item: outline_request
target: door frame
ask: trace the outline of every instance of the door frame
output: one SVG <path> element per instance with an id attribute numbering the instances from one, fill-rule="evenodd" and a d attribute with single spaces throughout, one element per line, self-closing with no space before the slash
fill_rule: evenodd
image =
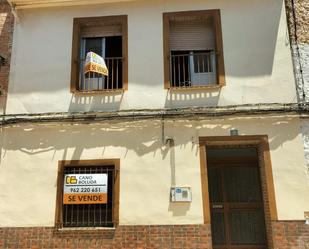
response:
<path id="1" fill-rule="evenodd" d="M 276 205 L 274 184 L 271 161 L 269 144 L 267 135 L 247 135 L 243 136 L 219 136 L 199 137 L 200 168 L 201 172 L 202 197 L 203 201 L 203 208 L 204 224 L 211 224 L 211 214 L 208 184 L 207 161 L 207 151 L 206 146 L 214 146 L 219 148 L 227 145 L 231 146 L 246 145 L 256 147 L 258 152 L 258 162 L 260 171 L 262 192 L 266 227 L 266 234 L 268 247 L 272 249 L 272 242 L 271 221 L 278 221 L 277 209 Z"/>

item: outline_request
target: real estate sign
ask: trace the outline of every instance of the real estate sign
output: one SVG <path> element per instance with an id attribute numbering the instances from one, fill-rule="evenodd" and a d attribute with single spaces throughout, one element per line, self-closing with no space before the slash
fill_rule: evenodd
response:
<path id="1" fill-rule="evenodd" d="M 63 204 L 103 204 L 107 203 L 107 188 L 108 178 L 107 174 L 65 174 L 64 179 L 63 200 Z"/>
<path id="2" fill-rule="evenodd" d="M 97 54 L 93 52 L 88 52 L 86 58 L 85 64 L 85 68 L 84 73 L 92 72 L 108 76 L 108 69 L 103 58 Z"/>

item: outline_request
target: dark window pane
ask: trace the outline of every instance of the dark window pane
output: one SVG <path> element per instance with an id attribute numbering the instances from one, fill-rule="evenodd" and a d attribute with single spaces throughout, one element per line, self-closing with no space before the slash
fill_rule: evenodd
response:
<path id="1" fill-rule="evenodd" d="M 93 52 L 101 56 L 102 56 L 102 39 L 104 38 L 85 38 L 85 57 L 88 52 Z"/>
<path id="2" fill-rule="evenodd" d="M 113 36 L 111 37 L 106 37 L 105 40 L 106 44 L 105 55 L 106 58 L 113 57 L 122 57 L 122 36 Z"/>
<path id="3" fill-rule="evenodd" d="M 228 202 L 261 202 L 261 194 L 259 178 L 259 172 L 257 167 L 246 167 L 240 166 L 238 167 L 227 167 L 223 169 L 224 175 L 225 188 Z"/>
<path id="4" fill-rule="evenodd" d="M 226 244 L 225 231 L 224 214 L 219 212 L 212 212 L 211 219 L 212 241 L 213 240 L 213 245 L 222 245 Z"/>
<path id="5" fill-rule="evenodd" d="M 208 168 L 208 176 L 209 188 L 210 202 L 223 202 L 222 188 L 221 181 L 220 170 L 217 168 Z"/>
<path id="6" fill-rule="evenodd" d="M 106 58 L 105 62 L 109 71 L 109 76 L 106 81 L 106 89 L 117 89 L 122 88 L 122 58 L 121 60 L 122 54 L 122 37 L 120 36 L 115 36 L 113 37 L 106 37 L 106 50 L 105 52 Z"/>
<path id="7" fill-rule="evenodd" d="M 266 243 L 265 237 L 265 233 L 264 216 L 262 210 L 234 210 L 229 213 L 229 220 L 231 228 L 231 238 L 232 244 L 236 245 L 251 244 L 259 244 L 261 245 Z"/>
<path id="8" fill-rule="evenodd" d="M 227 158 L 238 157 L 245 157 L 243 158 L 250 157 L 256 157 L 257 155 L 257 153 L 256 148 L 249 148 L 251 147 L 245 148 L 219 148 L 221 149 L 215 148 L 207 147 L 207 158 L 222 158 L 229 157 Z"/>

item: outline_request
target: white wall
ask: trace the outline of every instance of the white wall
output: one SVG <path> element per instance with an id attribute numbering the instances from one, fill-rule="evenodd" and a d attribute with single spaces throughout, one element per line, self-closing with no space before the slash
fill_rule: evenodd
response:
<path id="1" fill-rule="evenodd" d="M 165 135 L 173 137 L 175 141 L 175 150 L 171 150 L 161 144 L 162 129 L 160 121 L 153 121 L 117 124 L 69 125 L 52 125 L 13 127 L 4 128 L 0 136 L 1 145 L 0 156 L 0 226 L 53 226 L 55 214 L 56 186 L 58 160 L 97 159 L 120 158 L 120 224 L 198 224 L 203 223 L 203 216 L 200 169 L 200 161 L 198 147 L 198 137 L 207 136 L 227 136 L 230 128 L 238 128 L 240 135 L 268 135 L 269 140 L 279 220 L 294 220 L 303 219 L 303 212 L 309 209 L 309 186 L 306 176 L 306 167 L 304 162 L 302 138 L 299 132 L 299 120 L 295 118 L 284 119 L 272 118 L 268 117 L 219 119 L 215 120 L 177 122 L 173 121 L 165 123 Z M 169 204 L 169 190 L 174 176 L 178 186 L 188 186 L 192 188 L 193 200 L 191 204 Z"/>
<path id="2" fill-rule="evenodd" d="M 150 0 L 125 3 L 57 8 L 48 8 L 23 10 L 19 12 L 20 21 L 15 27 L 7 109 L 6 113 L 58 112 L 115 110 L 141 108 L 162 108 L 167 107 L 222 105 L 269 102 L 291 102 L 296 101 L 296 97 L 283 0 L 240 0 L 236 1 L 226 0 L 168 0 Z M 198 10 L 203 9 L 221 9 L 225 68 L 226 72 L 226 86 L 219 91 L 200 90 L 196 91 L 169 92 L 163 89 L 163 54 L 162 13 L 171 11 Z M 90 96 L 71 95 L 69 88 L 70 83 L 71 61 L 72 27 L 74 17 L 118 15 L 128 14 L 129 48 L 129 90 L 122 94 L 105 94 Z"/>

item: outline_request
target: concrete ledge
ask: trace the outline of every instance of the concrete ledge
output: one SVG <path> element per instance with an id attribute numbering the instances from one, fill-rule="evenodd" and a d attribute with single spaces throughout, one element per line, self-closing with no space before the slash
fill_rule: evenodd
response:
<path id="1" fill-rule="evenodd" d="M 134 121 L 152 119 L 200 119 L 212 117 L 237 116 L 250 116 L 257 115 L 278 114 L 282 115 L 295 114 L 300 116 L 309 114 L 309 103 L 303 104 L 292 103 L 288 104 L 272 103 L 268 103 L 264 104 L 254 104 L 231 106 L 207 107 L 196 107 L 172 109 L 153 109 L 127 110 L 111 112 L 82 112 L 70 113 L 66 112 L 56 113 L 19 114 L 4 115 L 0 115 L 0 125 L 5 126 L 17 124 L 32 123 L 87 123 L 107 121 L 112 122 Z"/>

